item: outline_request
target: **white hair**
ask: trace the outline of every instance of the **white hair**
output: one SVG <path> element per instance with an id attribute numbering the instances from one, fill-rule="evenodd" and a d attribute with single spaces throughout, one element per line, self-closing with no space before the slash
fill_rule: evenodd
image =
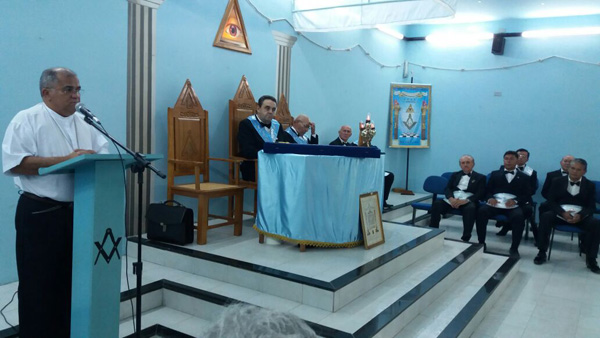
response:
<path id="1" fill-rule="evenodd" d="M 249 337 L 258 338 L 314 338 L 318 337 L 315 333 L 303 320 L 296 316 L 291 314 L 239 303 L 228 306 L 213 325 L 200 335 L 200 337 L 213 338 L 245 338 Z"/>

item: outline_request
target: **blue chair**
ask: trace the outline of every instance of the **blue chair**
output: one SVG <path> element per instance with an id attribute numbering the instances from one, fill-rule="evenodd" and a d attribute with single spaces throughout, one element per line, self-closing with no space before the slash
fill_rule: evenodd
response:
<path id="1" fill-rule="evenodd" d="M 448 180 L 450 180 L 451 176 L 452 176 L 453 172 L 444 172 L 441 176 L 447 179 Z"/>
<path id="2" fill-rule="evenodd" d="M 548 260 L 549 262 L 551 254 L 554 236 L 554 234 L 556 230 L 566 232 L 570 232 L 571 234 L 571 239 L 573 239 L 573 236 L 576 232 L 579 236 L 579 256 L 581 256 L 581 250 L 582 234 L 584 234 L 583 230 L 575 226 L 566 223 L 562 223 L 554 226 L 552 229 L 551 237 L 549 245 Z"/>
<path id="3" fill-rule="evenodd" d="M 429 176 L 425 181 L 423 185 L 423 190 L 434 195 L 432 197 L 432 203 L 417 202 L 410 204 L 413 208 L 412 219 L 412 223 L 414 226 L 416 215 L 416 210 L 426 210 L 429 215 L 432 207 L 433 200 L 434 202 L 438 197 L 443 198 L 445 188 L 449 182 L 446 178 L 439 176 Z"/>
<path id="4" fill-rule="evenodd" d="M 574 234 L 578 234 L 579 240 L 578 238 L 579 246 L 579 257 L 582 254 L 581 249 L 582 242 L 585 241 L 584 231 L 581 229 L 567 223 L 563 223 L 561 224 L 557 224 L 552 230 L 549 246 L 548 260 L 550 260 L 550 255 L 551 253 L 555 230 L 566 232 L 571 232 L 571 241 L 574 237 Z M 600 181 L 592 181 L 596 187 L 596 203 L 599 204 L 600 202 Z M 596 207 L 594 214 L 600 214 L 600 208 Z"/>

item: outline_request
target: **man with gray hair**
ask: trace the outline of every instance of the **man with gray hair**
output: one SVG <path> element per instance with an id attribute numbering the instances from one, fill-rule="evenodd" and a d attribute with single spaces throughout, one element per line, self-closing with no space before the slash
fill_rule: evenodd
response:
<path id="1" fill-rule="evenodd" d="M 460 170 L 452 174 L 445 189 L 445 199 L 434 201 L 432 205 L 430 227 L 439 228 L 441 216 L 453 209 L 461 211 L 463 223 L 463 233 L 461 240 L 467 243 L 470 239 L 475 222 L 477 209 L 479 205 L 479 201 L 483 199 L 485 192 L 486 178 L 483 174 L 478 173 L 473 170 L 475 163 L 474 158 L 470 155 L 462 155 L 459 160 Z"/>
<path id="2" fill-rule="evenodd" d="M 215 323 L 201 334 L 201 337 L 208 338 L 243 338 L 250 337 L 305 338 L 317 338 L 316 334 L 302 319 L 290 313 L 277 311 L 239 303 L 228 306 L 221 314 Z"/>
<path id="3" fill-rule="evenodd" d="M 286 131 L 291 137 L 295 143 L 302 144 L 318 144 L 318 136 L 315 130 L 315 123 L 310 121 L 307 115 L 299 114 L 294 120 L 292 126 L 288 127 Z M 305 134 L 310 128 L 311 134 L 309 139 Z"/>
<path id="4" fill-rule="evenodd" d="M 600 221 L 593 216 L 596 206 L 595 198 L 596 194 L 596 185 L 584 176 L 587 170 L 587 162 L 580 158 L 575 158 L 570 163 L 568 175 L 554 179 L 551 184 L 547 200 L 549 209 L 541 215 L 539 232 L 538 253 L 534 260 L 535 265 L 543 264 L 547 260 L 546 251 L 548 247 L 551 230 L 556 224 L 565 223 L 583 230 L 586 238 L 583 250 L 586 255 L 586 265 L 593 273 L 600 274 L 600 268 L 597 263 L 596 257 L 598 253 L 600 241 Z"/>
<path id="5" fill-rule="evenodd" d="M 19 301 L 19 337 L 70 337 L 73 219 L 74 179 L 72 174 L 62 174 L 39 176 L 38 169 L 60 163 L 83 154 L 106 153 L 109 144 L 99 132 L 86 123 L 80 115 L 75 115 L 75 106 L 80 100 L 81 89 L 77 75 L 69 68 L 51 68 L 43 71 L 39 83 L 42 102 L 17 114 L 8 125 L 2 145 L 3 174 L 13 177 L 20 194 L 15 217 L 17 270 L 19 279 L 18 293 Z"/>

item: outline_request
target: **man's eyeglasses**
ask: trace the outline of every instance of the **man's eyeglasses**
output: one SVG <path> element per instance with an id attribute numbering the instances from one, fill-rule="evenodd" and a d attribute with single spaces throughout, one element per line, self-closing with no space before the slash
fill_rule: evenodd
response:
<path id="1" fill-rule="evenodd" d="M 80 87 L 66 86 L 61 89 L 59 89 L 61 93 L 70 95 L 74 93 L 79 94 L 83 94 L 84 92 L 84 90 Z"/>

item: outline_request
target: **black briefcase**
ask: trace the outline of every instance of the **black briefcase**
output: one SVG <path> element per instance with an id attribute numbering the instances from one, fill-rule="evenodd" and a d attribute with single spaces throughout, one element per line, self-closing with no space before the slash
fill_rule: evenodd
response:
<path id="1" fill-rule="evenodd" d="M 148 239 L 177 244 L 182 245 L 192 243 L 194 234 L 194 225 L 193 210 L 188 208 L 173 200 L 169 200 L 162 203 L 154 203 L 150 204 L 146 212 L 147 230 L 147 235 Z M 174 205 L 169 205 L 170 202 Z"/>

